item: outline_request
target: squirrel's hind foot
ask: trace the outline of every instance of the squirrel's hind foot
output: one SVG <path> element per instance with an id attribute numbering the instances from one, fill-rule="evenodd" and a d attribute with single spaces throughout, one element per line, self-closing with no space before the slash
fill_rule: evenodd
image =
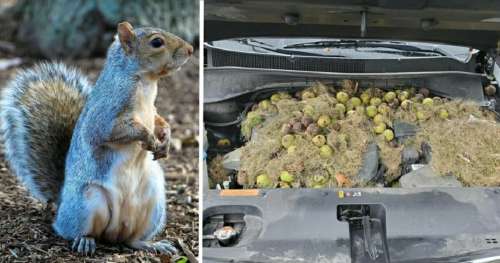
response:
<path id="1" fill-rule="evenodd" d="M 178 251 L 173 244 L 173 243 L 167 240 L 162 240 L 154 242 L 140 241 L 135 241 L 128 244 L 130 247 L 134 249 L 148 251 L 148 252 L 164 254 L 172 256 L 178 253 Z"/>
<path id="2" fill-rule="evenodd" d="M 92 255 L 95 253 L 96 247 L 95 239 L 91 237 L 87 237 L 86 236 L 82 237 L 79 237 L 75 238 L 72 247 L 73 252 L 77 252 L 82 255 Z"/>

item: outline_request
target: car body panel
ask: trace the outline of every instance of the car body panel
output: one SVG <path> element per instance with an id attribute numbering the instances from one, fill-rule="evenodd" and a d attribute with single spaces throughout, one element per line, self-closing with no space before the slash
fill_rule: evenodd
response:
<path id="1" fill-rule="evenodd" d="M 204 259 L 219 262 L 229 261 L 234 262 L 350 262 L 349 229 L 348 224 L 337 219 L 337 206 L 349 204 L 380 204 L 384 207 L 387 242 L 391 262 L 409 262 L 413 260 L 423 260 L 420 262 L 432 262 L 432 258 L 437 259 L 500 248 L 500 211 L 500 189 L 470 188 L 465 192 L 460 188 L 432 189 L 380 189 L 373 188 L 369 189 L 277 189 L 267 190 L 262 188 L 257 196 L 222 196 L 219 190 L 206 191 L 204 197 L 204 220 L 216 214 L 251 210 L 247 207 L 253 207 L 257 212 L 248 213 L 250 219 L 260 218 L 261 230 L 254 240 L 232 247 L 209 248 L 204 247 Z M 477 254 L 472 254 L 468 259 L 478 258 Z M 465 262 L 463 257 L 459 262 Z"/>

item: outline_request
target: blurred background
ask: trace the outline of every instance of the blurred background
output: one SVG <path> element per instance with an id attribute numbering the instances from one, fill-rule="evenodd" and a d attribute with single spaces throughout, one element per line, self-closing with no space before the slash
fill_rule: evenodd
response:
<path id="1" fill-rule="evenodd" d="M 116 32 L 116 25 L 124 20 L 129 21 L 132 25 L 151 26 L 160 27 L 196 45 L 199 32 L 198 27 L 198 0 L 56 0 L 41 0 L 37 1 L 25 0 L 2 0 L 0 23 L 2 27 L 1 35 L 6 39 L 15 41 L 15 44 L 27 54 L 49 58 L 80 58 L 98 55 L 103 55 Z"/>
<path id="2" fill-rule="evenodd" d="M 1 90 L 20 68 L 25 68 L 44 60 L 58 60 L 81 69 L 94 83 L 103 67 L 105 54 L 116 32 L 116 24 L 127 19 L 134 27 L 145 26 L 160 27 L 185 39 L 195 47 L 195 54 L 180 71 L 160 81 L 156 105 L 160 114 L 171 124 L 173 137 L 170 158 L 161 162 L 166 173 L 168 209 L 167 225 L 163 233 L 156 239 L 168 239 L 178 244 L 179 248 L 187 258 L 198 255 L 198 73 L 198 20 L 199 0 L 42 0 L 38 1 L 18 0 L 0 0 L 0 88 Z M 25 189 L 19 184 L 6 165 L 2 151 L 0 157 L 0 262 L 77 262 L 90 260 L 75 255 L 69 251 L 69 242 L 56 236 L 51 229 L 54 211 L 46 208 L 29 196 Z M 169 258 L 149 253 L 133 251 L 125 247 L 98 245 L 97 253 L 90 261 L 105 262 L 170 262 Z"/>

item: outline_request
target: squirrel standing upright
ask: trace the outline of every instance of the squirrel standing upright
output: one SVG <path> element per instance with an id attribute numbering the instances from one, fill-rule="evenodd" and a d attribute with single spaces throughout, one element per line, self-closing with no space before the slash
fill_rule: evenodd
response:
<path id="1" fill-rule="evenodd" d="M 166 204 L 163 172 L 156 159 L 166 157 L 169 143 L 170 130 L 166 121 L 157 114 L 154 104 L 157 93 L 157 82 L 159 78 L 179 69 L 193 53 L 193 47 L 177 36 L 156 28 L 133 28 L 127 21 L 118 25 L 118 36 L 109 48 L 104 68 L 93 88 L 80 72 L 57 63 L 45 63 L 19 73 L 4 90 L 0 102 L 0 128 L 9 166 L 27 187 L 32 195 L 43 202 L 57 202 L 58 208 L 53 227 L 58 235 L 73 242 L 72 249 L 83 254 L 93 254 L 95 250 L 95 239 L 123 243 L 133 248 L 170 254 L 177 251 L 167 240 L 155 242 L 148 241 L 163 228 L 166 217 Z"/>

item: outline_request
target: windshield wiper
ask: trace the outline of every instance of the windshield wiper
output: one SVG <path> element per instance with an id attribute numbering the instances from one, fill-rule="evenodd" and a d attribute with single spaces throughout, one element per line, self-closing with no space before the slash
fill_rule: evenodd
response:
<path id="1" fill-rule="evenodd" d="M 307 56 L 328 57 L 344 57 L 346 56 L 338 55 L 326 55 L 300 51 L 294 51 L 288 50 L 281 48 L 274 48 L 273 46 L 263 42 L 248 38 L 249 39 L 242 39 L 238 40 L 239 43 L 244 44 L 250 46 L 255 50 L 253 51 L 259 51 L 255 48 L 257 48 L 268 51 L 287 55 L 297 55 Z"/>
<path id="2" fill-rule="evenodd" d="M 301 43 L 284 46 L 283 49 L 296 49 L 319 48 L 384 48 L 396 50 L 401 52 L 405 52 L 405 55 L 413 56 L 418 55 L 424 55 L 424 53 L 430 53 L 439 55 L 444 56 L 448 55 L 439 50 L 433 49 L 425 49 L 410 45 L 406 43 L 402 42 L 393 42 L 370 40 L 331 40 L 326 41 L 318 41 Z M 386 52 L 376 51 L 382 53 L 388 53 L 386 50 Z"/>

